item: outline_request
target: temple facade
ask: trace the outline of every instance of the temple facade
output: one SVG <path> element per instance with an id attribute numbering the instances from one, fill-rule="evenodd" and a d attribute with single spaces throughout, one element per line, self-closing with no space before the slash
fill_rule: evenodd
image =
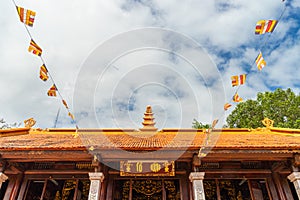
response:
<path id="1" fill-rule="evenodd" d="M 148 106 L 144 115 L 143 127 L 138 130 L 134 129 L 71 129 L 53 128 L 45 129 L 33 128 L 33 123 L 29 120 L 25 128 L 16 128 L 0 130 L 0 199 L 9 200 L 172 200 L 297 200 L 300 196 L 300 173 L 298 169 L 300 162 L 300 130 L 296 129 L 273 128 L 271 120 L 265 119 L 263 128 L 251 129 L 233 129 L 229 128 L 201 130 L 189 129 L 156 129 L 151 107 Z"/>

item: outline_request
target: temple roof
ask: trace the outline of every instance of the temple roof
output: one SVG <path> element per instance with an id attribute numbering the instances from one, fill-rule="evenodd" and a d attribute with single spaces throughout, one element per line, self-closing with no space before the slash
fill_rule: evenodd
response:
<path id="1" fill-rule="evenodd" d="M 79 129 L 76 133 L 76 129 L 51 129 L 17 128 L 16 129 L 0 130 L 0 150 L 11 149 L 75 149 L 93 146 L 94 148 L 105 149 L 111 149 L 118 148 L 142 150 L 153 150 L 165 147 L 167 149 L 181 148 L 196 149 L 201 147 L 206 141 L 208 146 L 214 146 L 214 148 L 245 149 L 300 149 L 300 129 L 294 129 L 270 128 L 246 129 L 217 129 L 208 134 L 206 130 L 184 129 L 163 129 L 159 131 L 147 132 L 131 129 Z"/>
<path id="2" fill-rule="evenodd" d="M 17 150 L 58 150 L 62 149 L 77 150 L 90 148 L 95 149 L 107 150 L 119 148 L 127 150 L 155 150 L 163 148 L 167 150 L 172 150 L 185 149 L 196 150 L 204 146 L 211 147 L 214 149 L 227 149 L 274 150 L 300 150 L 300 129 L 273 128 L 273 120 L 265 119 L 262 123 L 267 127 L 263 128 L 251 129 L 239 128 L 233 129 L 229 128 L 208 130 L 204 129 L 164 129 L 157 131 L 155 124 L 151 106 L 147 106 L 143 119 L 143 127 L 138 130 L 132 129 L 75 129 L 53 128 L 47 129 L 31 128 L 35 123 L 34 119 L 25 120 L 26 128 L 17 128 L 0 130 L 0 150 L 4 151 Z"/>

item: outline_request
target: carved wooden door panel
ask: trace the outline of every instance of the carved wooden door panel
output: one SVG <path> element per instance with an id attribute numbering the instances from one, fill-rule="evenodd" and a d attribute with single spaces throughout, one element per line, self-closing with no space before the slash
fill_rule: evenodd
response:
<path id="1" fill-rule="evenodd" d="M 156 200 L 162 200 L 163 198 L 163 193 L 162 195 L 163 189 L 162 181 L 160 180 L 134 180 L 132 186 L 132 200 L 147 200 L 151 199 Z"/>
<path id="2" fill-rule="evenodd" d="M 144 180 L 115 180 L 114 195 L 113 200 L 180 200 L 181 198 L 180 193 L 179 180 L 175 179 L 174 180 L 152 179 L 146 179 Z"/>

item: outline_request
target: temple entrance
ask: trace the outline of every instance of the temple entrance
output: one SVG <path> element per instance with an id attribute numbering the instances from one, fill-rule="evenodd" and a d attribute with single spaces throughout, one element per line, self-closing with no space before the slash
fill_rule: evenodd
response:
<path id="1" fill-rule="evenodd" d="M 244 179 L 207 179 L 209 180 L 204 180 L 204 187 L 205 195 L 206 199 L 213 200 L 225 199 L 236 200 L 270 200 L 269 193 L 266 183 L 266 181 L 262 179 L 260 180 L 254 179 L 250 180 Z"/>
<path id="2" fill-rule="evenodd" d="M 89 191 L 90 181 L 85 179 L 58 179 L 48 178 L 46 179 L 40 179 L 28 180 L 28 181 L 25 193 L 25 200 L 42 200 L 40 199 L 47 200 L 87 200 L 88 198 Z"/>
<path id="3" fill-rule="evenodd" d="M 179 180 L 177 179 L 140 179 L 142 180 L 136 179 L 132 179 L 128 180 L 114 180 L 113 200 L 151 200 L 180 200 L 181 198 Z"/>

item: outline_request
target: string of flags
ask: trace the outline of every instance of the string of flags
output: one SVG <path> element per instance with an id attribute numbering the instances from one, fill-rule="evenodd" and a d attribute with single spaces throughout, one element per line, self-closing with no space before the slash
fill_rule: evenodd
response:
<path id="1" fill-rule="evenodd" d="M 239 85 L 243 85 L 245 83 L 246 79 L 246 74 L 241 74 L 243 75 L 238 75 L 240 76 L 236 75 L 231 77 L 232 83 L 232 87 L 234 87 Z"/>
<path id="2" fill-rule="evenodd" d="M 36 12 L 26 9 L 22 8 L 23 7 L 16 6 L 20 19 L 20 21 L 31 27 L 33 26 L 34 20 L 36 13 Z"/>
<path id="3" fill-rule="evenodd" d="M 271 34 L 269 36 L 272 34 L 280 20 L 282 16 L 285 11 L 285 9 L 284 9 L 281 14 L 278 20 L 272 20 L 274 19 L 266 20 L 260 20 L 256 23 L 255 30 L 255 35 Z M 245 84 L 246 80 L 247 74 L 240 74 L 242 75 L 237 75 L 231 76 L 231 79 L 232 87 L 234 87 L 238 86 L 234 93 L 233 97 L 232 98 L 232 102 L 238 103 L 243 101 L 243 99 L 238 95 L 238 91 L 241 85 Z M 259 71 L 261 71 L 267 64 L 263 56 L 261 51 L 259 51 L 259 52 L 253 63 L 255 63 Z M 232 105 L 229 101 L 224 104 L 224 111 L 227 111 Z M 285 0 L 281 1 L 284 2 L 284 1 Z"/>
<path id="4" fill-rule="evenodd" d="M 56 93 L 57 89 L 55 84 L 54 83 L 48 91 L 47 94 L 48 96 L 52 96 L 56 97 L 57 96 Z"/>
<path id="5" fill-rule="evenodd" d="M 234 103 L 235 102 L 241 102 L 244 100 L 236 93 L 235 93 L 232 99 Z"/>
<path id="6" fill-rule="evenodd" d="M 48 71 L 44 63 L 40 68 L 40 79 L 44 81 L 47 81 L 49 77 L 47 73 L 48 73 Z"/>
<path id="7" fill-rule="evenodd" d="M 34 22 L 36 14 L 36 12 L 16 5 L 15 1 L 13 0 L 12 1 L 16 8 L 20 21 L 23 23 L 26 30 L 30 38 L 30 44 L 29 42 L 28 52 L 29 52 L 37 56 L 39 56 L 42 62 L 39 73 L 39 77 L 42 81 L 46 82 L 50 78 L 52 85 L 47 92 L 48 97 L 55 97 L 59 96 L 62 102 L 68 113 L 68 115 L 72 120 L 72 122 L 76 125 L 76 129 L 78 129 L 77 123 L 76 123 L 74 115 L 70 112 L 70 109 L 66 102 L 59 91 L 55 83 L 55 82 L 46 66 L 44 59 L 42 57 L 42 49 L 34 40 L 27 26 L 32 27 L 33 27 Z"/>
<path id="8" fill-rule="evenodd" d="M 255 62 L 257 66 L 257 67 L 261 72 L 262 68 L 264 68 L 266 66 L 266 62 L 262 56 L 262 55 L 261 51 L 257 57 L 256 56 Z"/>
<path id="9" fill-rule="evenodd" d="M 272 33 L 274 31 L 276 24 L 277 26 L 278 21 L 276 20 L 261 20 L 257 22 L 256 27 L 255 34 L 259 34 Z"/>
<path id="10" fill-rule="evenodd" d="M 286 4 L 285 7 L 282 12 L 278 20 L 260 20 L 256 23 L 255 30 L 255 34 L 258 35 L 267 34 L 267 33 L 271 35 L 273 32 L 277 24 L 278 24 L 286 9 Z M 236 87 L 236 89 L 233 96 L 232 97 L 231 101 L 235 103 L 238 103 L 243 101 L 243 99 L 238 95 L 238 91 L 241 85 L 244 85 L 246 81 L 247 74 L 243 74 L 239 75 L 235 75 L 231 76 L 231 81 L 232 87 Z M 207 129 L 205 141 L 203 145 L 199 150 L 198 156 L 201 160 L 201 158 L 206 156 L 209 151 L 208 144 L 210 141 L 211 134 L 210 134 L 215 127 L 219 119 L 215 119 L 212 124 L 211 129 Z M 266 66 L 266 62 L 263 57 L 261 52 L 260 50 L 258 55 L 251 66 L 255 63 L 259 71 L 260 71 Z M 223 107 L 225 113 L 229 108 L 233 107 L 231 102 L 226 102 Z M 265 42 L 263 46 L 265 45 L 266 41 Z M 284 2 L 284 0 L 281 1 Z"/>
<path id="11" fill-rule="evenodd" d="M 66 102 L 60 93 L 48 69 L 42 56 L 42 49 L 34 40 L 29 31 L 27 26 L 32 28 L 35 20 L 36 12 L 16 5 L 15 1 L 12 0 L 15 6 L 20 20 L 23 24 L 31 40 L 28 49 L 29 52 L 40 57 L 42 64 L 40 68 L 39 75 L 40 79 L 44 82 L 50 80 L 52 81 L 52 85 L 48 91 L 47 90 L 47 95 L 51 97 L 55 97 L 60 96 L 62 103 L 67 110 L 69 116 L 73 121 L 76 125 L 77 130 L 78 128 L 74 116 L 71 112 Z M 270 20 L 259 20 L 256 24 L 254 33 L 255 35 L 272 34 L 280 20 L 285 10 L 284 8 L 278 20 L 268 19 Z M 245 85 L 247 74 L 243 74 L 239 75 L 235 75 L 231 77 L 232 88 L 238 86 L 231 100 L 236 103 L 242 102 L 244 100 L 238 95 L 238 91 L 241 85 Z M 260 51 L 254 62 L 259 70 L 260 72 L 267 64 L 263 57 L 262 52 Z M 224 110 L 227 111 L 233 105 L 228 101 L 224 106 Z M 284 2 L 284 0 L 281 1 Z"/>
<path id="12" fill-rule="evenodd" d="M 42 54 L 42 49 L 35 43 L 33 39 L 31 39 L 30 44 L 28 48 L 28 51 L 38 56 L 41 56 Z"/>

